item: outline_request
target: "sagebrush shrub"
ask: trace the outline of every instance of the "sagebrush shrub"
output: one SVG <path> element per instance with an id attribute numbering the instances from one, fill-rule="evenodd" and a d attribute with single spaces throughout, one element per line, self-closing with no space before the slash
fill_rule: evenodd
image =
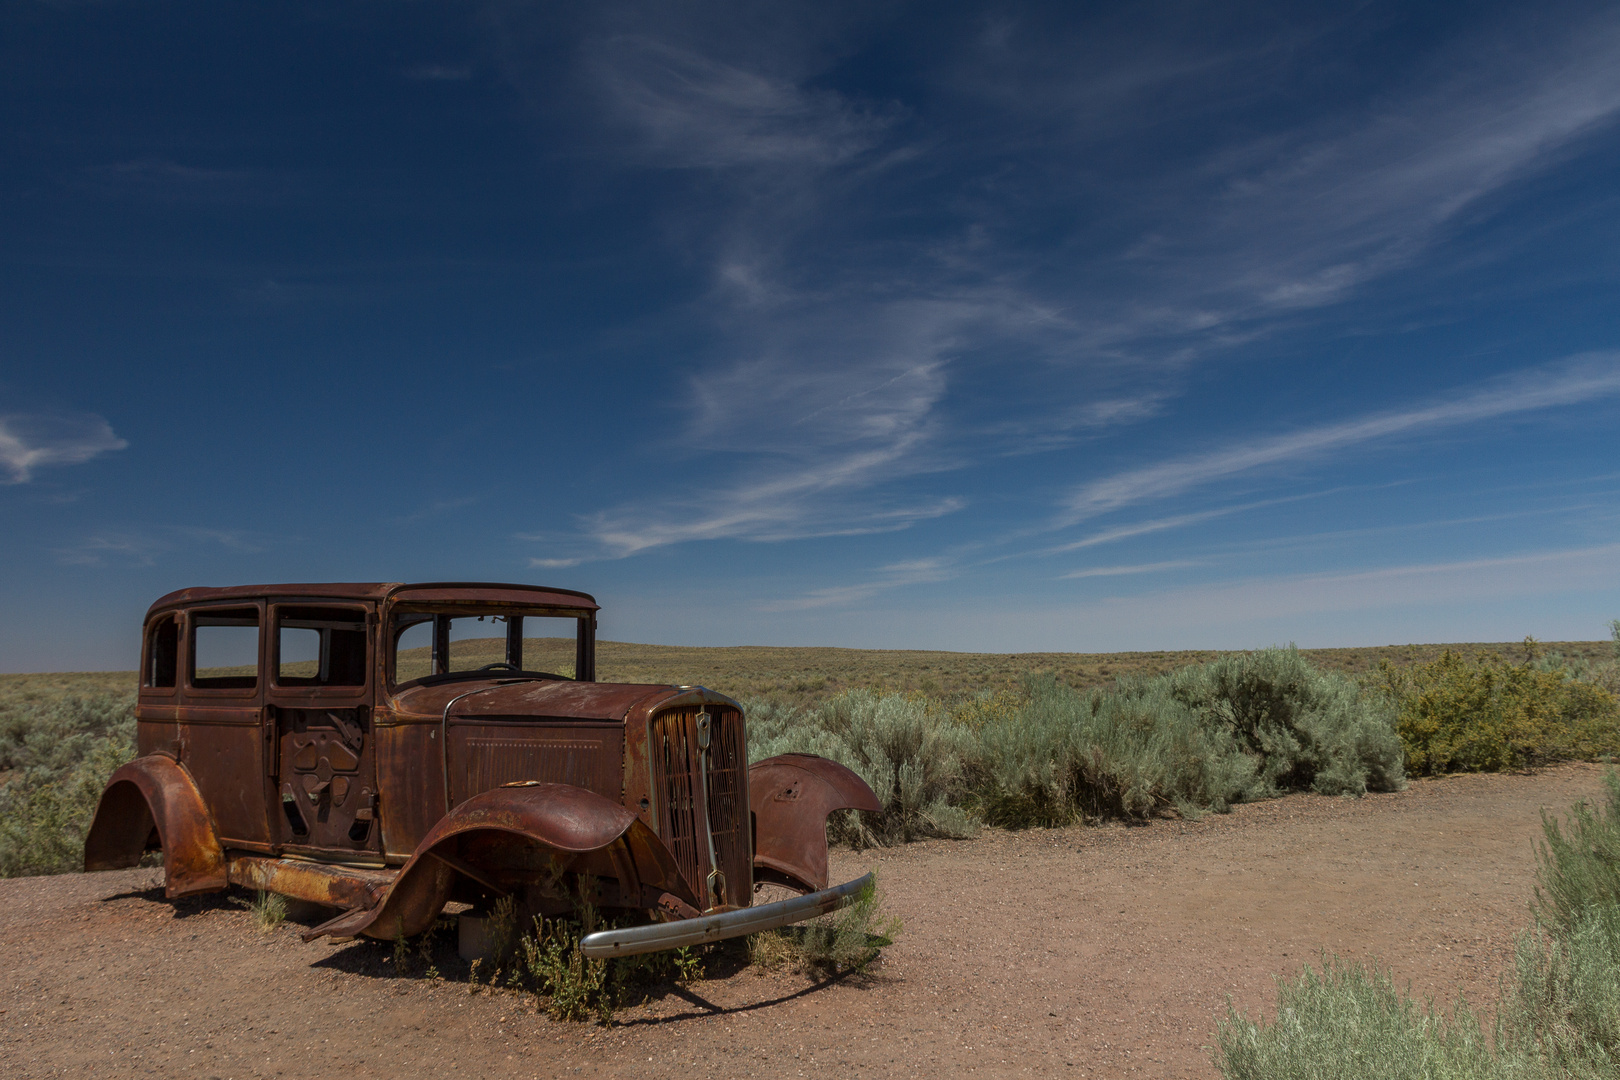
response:
<path id="1" fill-rule="evenodd" d="M 1275 1022 L 1249 1021 L 1229 1005 L 1227 1018 L 1218 1025 L 1216 1062 L 1225 1080 L 1480 1080 L 1531 1075 L 1493 1053 L 1473 1012 L 1462 1002 L 1447 1016 L 1416 1002 L 1396 986 L 1389 971 L 1325 957 L 1320 972 L 1308 967 L 1293 981 L 1279 979 Z"/>
<path id="2" fill-rule="evenodd" d="M 817 754 L 845 765 L 864 779 L 885 806 L 883 812 L 861 820 L 837 822 L 833 826 L 857 844 L 898 842 L 926 836 L 958 837 L 972 834 L 973 825 L 961 807 L 962 758 L 971 743 L 971 734 L 944 711 L 921 697 L 860 690 L 844 692 L 806 713 L 755 702 L 748 706 L 750 761 L 790 752 Z"/>
<path id="3" fill-rule="evenodd" d="M 1462 1000 L 1446 1015 L 1398 990 L 1388 972 L 1325 958 L 1320 975 L 1309 968 L 1292 982 L 1279 980 L 1275 1022 L 1248 1019 L 1230 1008 L 1218 1031 L 1217 1063 L 1226 1080 L 1327 1080 L 1492 1078 L 1534 1080 L 1594 1080 L 1620 1075 L 1620 775 L 1608 772 L 1603 806 L 1575 805 L 1564 823 L 1544 814 L 1545 843 L 1539 848 L 1534 927 L 1517 940 L 1514 975 L 1487 1041 L 1479 1021 Z"/>
<path id="4" fill-rule="evenodd" d="M 1195 711 L 1204 727 L 1223 726 L 1257 762 L 1260 781 L 1268 791 L 1313 790 L 1323 794 L 1364 794 L 1367 790 L 1394 791 L 1404 783 L 1401 744 L 1393 733 L 1394 713 L 1387 703 L 1341 674 L 1316 670 L 1295 648 L 1266 649 L 1223 657 L 1206 664 L 1186 667 L 1166 676 L 1176 698 Z"/>
<path id="5" fill-rule="evenodd" d="M 0 788 L 0 877 L 70 872 L 82 868 L 84 840 L 108 776 L 135 755 L 135 725 L 131 695 L 94 695 L 86 697 L 74 696 L 12 708 L 4 713 L 0 745 L 7 767 L 16 770 Z"/>
<path id="6" fill-rule="evenodd" d="M 1186 816 L 1297 788 L 1341 795 L 1395 789 L 1404 784 L 1401 749 L 1388 700 L 1342 676 L 1314 670 L 1294 649 L 1273 649 L 1221 659 L 1163 676 L 1121 680 L 1112 690 L 1077 692 L 1051 675 L 1028 677 L 1020 691 L 975 695 L 948 703 L 864 690 L 849 691 L 806 713 L 762 703 L 749 704 L 751 760 L 791 751 L 821 754 L 850 766 L 874 788 L 886 810 L 845 834 L 864 841 L 888 842 L 926 835 L 963 836 L 971 829 L 970 813 L 986 823 L 1009 827 L 1062 825 L 1082 818 L 1141 818 L 1172 807 Z"/>

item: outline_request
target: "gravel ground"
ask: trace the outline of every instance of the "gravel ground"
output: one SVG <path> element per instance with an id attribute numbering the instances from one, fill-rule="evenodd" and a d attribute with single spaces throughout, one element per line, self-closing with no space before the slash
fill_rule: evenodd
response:
<path id="1" fill-rule="evenodd" d="M 1570 765 L 1537 773 L 1415 781 L 1407 792 L 1351 800 L 1300 795 L 1238 808 L 1233 814 L 1141 826 L 1004 832 L 875 852 L 834 852 L 834 874 L 841 880 L 878 865 L 889 907 L 906 929 L 871 972 L 824 982 L 732 965 L 689 987 L 663 986 L 611 1028 L 548 1021 L 525 996 L 471 992 L 450 964 L 443 979 L 395 975 L 388 944 L 303 945 L 293 923 L 267 934 L 256 930 L 240 893 L 168 903 L 153 869 L 0 881 L 0 1076 L 366 1077 L 743 1076 L 915 1076 L 1216 1077 L 1207 1048 L 1228 1000 L 1250 1013 L 1270 1006 L 1274 977 L 1316 960 L 1322 950 L 1388 964 L 1418 994 L 1490 1005 L 1528 915 L 1542 807 L 1561 811 L 1601 791 L 1599 767 Z"/>

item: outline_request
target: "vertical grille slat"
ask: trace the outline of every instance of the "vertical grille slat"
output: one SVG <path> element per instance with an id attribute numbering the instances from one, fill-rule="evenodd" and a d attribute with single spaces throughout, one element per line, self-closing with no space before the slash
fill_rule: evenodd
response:
<path id="1" fill-rule="evenodd" d="M 662 812 L 659 819 L 661 836 L 672 852 L 681 871 L 700 899 L 705 898 L 709 863 L 700 810 L 695 798 L 701 772 L 696 734 L 697 708 L 688 707 L 663 713 L 654 719 L 652 732 L 655 788 Z M 708 708 L 712 721 L 706 800 L 718 865 L 727 882 L 727 903 L 740 907 L 750 903 L 752 859 L 746 792 L 746 750 L 741 715 L 734 709 L 712 706 Z"/>

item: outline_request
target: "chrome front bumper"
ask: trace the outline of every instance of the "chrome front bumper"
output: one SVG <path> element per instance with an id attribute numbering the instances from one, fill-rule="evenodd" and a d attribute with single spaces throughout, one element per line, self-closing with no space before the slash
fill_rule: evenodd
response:
<path id="1" fill-rule="evenodd" d="M 671 922 L 595 932 L 582 938 L 580 952 L 587 958 L 604 958 L 632 955 L 705 943 L 764 931 L 807 920 L 844 907 L 874 879 L 869 872 L 859 879 L 817 892 L 775 903 Z"/>

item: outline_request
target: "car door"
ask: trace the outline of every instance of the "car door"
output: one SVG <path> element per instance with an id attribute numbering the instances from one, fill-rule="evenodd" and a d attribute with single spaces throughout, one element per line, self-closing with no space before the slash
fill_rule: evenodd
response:
<path id="1" fill-rule="evenodd" d="M 268 765 L 281 810 L 275 821 L 281 849 L 336 861 L 366 863 L 380 862 L 380 831 L 376 825 L 377 793 L 372 708 L 373 702 L 371 632 L 374 610 L 370 605 L 299 599 L 271 603 L 270 670 L 265 736 L 274 748 Z"/>
<path id="2" fill-rule="evenodd" d="M 185 612 L 185 684 L 175 716 L 174 736 L 169 752 L 189 770 L 210 810 L 220 842 L 227 847 L 264 849 L 271 841 L 264 780 L 265 747 L 261 727 L 264 700 L 263 649 L 264 603 L 256 600 L 235 600 L 224 603 L 199 605 Z"/>

